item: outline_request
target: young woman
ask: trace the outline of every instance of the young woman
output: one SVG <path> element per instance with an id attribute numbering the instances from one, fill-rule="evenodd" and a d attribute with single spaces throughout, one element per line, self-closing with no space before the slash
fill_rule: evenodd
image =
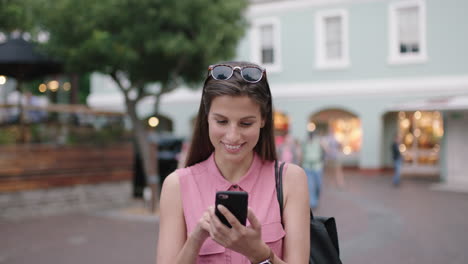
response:
<path id="1" fill-rule="evenodd" d="M 308 263 L 310 242 L 309 221 L 309 208 L 307 180 L 304 170 L 293 164 L 286 164 L 283 173 L 283 213 L 281 217 L 275 186 L 274 162 L 276 155 L 274 141 L 272 100 L 265 70 L 255 64 L 242 62 L 231 62 L 210 66 L 204 85 L 198 114 L 186 163 L 186 168 L 176 170 L 166 178 L 162 188 L 160 204 L 160 220 L 157 257 L 157 264 L 228 263 L 242 264 L 253 263 L 291 263 L 295 264 Z M 247 226 L 242 225 L 223 205 L 217 207 L 233 227 L 226 227 L 214 213 L 215 192 L 228 190 L 244 191 L 249 193 L 248 203 Z"/>

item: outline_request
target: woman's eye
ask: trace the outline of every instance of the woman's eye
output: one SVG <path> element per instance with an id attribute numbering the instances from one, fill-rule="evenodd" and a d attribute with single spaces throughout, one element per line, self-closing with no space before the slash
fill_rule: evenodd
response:
<path id="1" fill-rule="evenodd" d="M 253 124 L 250 122 L 242 122 L 241 125 L 244 126 L 250 126 Z"/>
<path id="2" fill-rule="evenodd" d="M 227 124 L 227 121 L 225 120 L 216 120 L 216 123 L 221 124 Z"/>

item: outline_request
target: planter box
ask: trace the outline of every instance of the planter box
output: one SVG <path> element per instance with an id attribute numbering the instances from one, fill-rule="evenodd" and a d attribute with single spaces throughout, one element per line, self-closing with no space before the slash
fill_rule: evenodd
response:
<path id="1" fill-rule="evenodd" d="M 130 181 L 133 176 L 133 167 L 134 157 L 132 144 L 126 143 L 119 145 L 114 145 L 102 147 L 88 146 L 59 146 L 37 145 L 22 145 L 0 146 L 0 193 L 5 192 L 13 192 L 25 190 L 47 189 L 57 187 L 67 187 L 85 184 L 92 184 L 122 181 Z"/>

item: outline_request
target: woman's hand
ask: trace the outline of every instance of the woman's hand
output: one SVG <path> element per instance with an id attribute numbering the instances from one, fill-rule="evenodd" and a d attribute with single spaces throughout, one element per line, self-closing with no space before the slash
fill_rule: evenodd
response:
<path id="1" fill-rule="evenodd" d="M 211 216 L 210 212 L 214 210 L 212 206 L 205 211 L 203 215 L 199 220 L 191 235 L 192 238 L 202 245 L 206 239 L 210 236 L 210 221 Z"/>
<path id="2" fill-rule="evenodd" d="M 209 231 L 211 238 L 221 245 L 245 256 L 253 263 L 259 262 L 268 258 L 270 253 L 270 248 L 261 240 L 261 225 L 251 209 L 252 208 L 248 208 L 248 214 L 247 216 L 251 226 L 243 226 L 232 213 L 225 207 L 221 205 L 218 205 L 218 209 L 225 217 L 231 225 L 232 229 L 223 224 L 215 214 L 214 210 L 210 210 Z"/>

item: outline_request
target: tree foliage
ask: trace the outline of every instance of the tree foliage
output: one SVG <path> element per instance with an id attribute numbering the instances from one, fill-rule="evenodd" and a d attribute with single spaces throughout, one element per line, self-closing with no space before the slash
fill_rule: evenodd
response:
<path id="1" fill-rule="evenodd" d="M 34 11 L 31 7 L 31 0 L 0 0 L 0 31 L 7 35 L 14 31 L 18 31 L 23 32 L 32 30 L 34 26 Z"/>
<path id="2" fill-rule="evenodd" d="M 111 75 L 119 71 L 133 84 L 158 82 L 164 85 L 179 79 L 190 85 L 197 84 L 204 75 L 207 65 L 216 61 L 233 57 L 239 39 L 243 35 L 245 23 L 242 12 L 246 1 L 181 0 L 99 0 L 58 0 L 46 2 L 47 16 L 44 16 L 44 26 L 50 33 L 49 47 L 51 51 L 65 60 L 70 70 L 80 72 L 97 71 Z"/>

